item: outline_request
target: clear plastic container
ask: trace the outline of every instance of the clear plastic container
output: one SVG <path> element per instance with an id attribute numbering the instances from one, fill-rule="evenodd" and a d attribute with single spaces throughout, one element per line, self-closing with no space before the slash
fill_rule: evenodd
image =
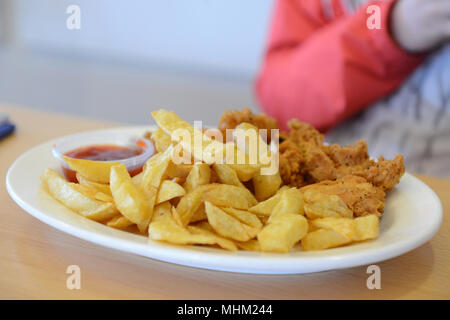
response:
<path id="1" fill-rule="evenodd" d="M 105 161 L 106 162 L 119 162 L 125 165 L 131 176 L 135 175 L 142 171 L 143 166 L 148 159 L 155 153 L 154 145 L 150 140 L 127 133 L 108 131 L 97 131 L 77 134 L 65 137 L 61 139 L 53 146 L 52 151 L 53 156 L 58 159 L 65 175 L 68 180 L 76 182 L 75 172 L 70 169 L 64 160 L 62 156 L 69 152 L 79 148 L 100 145 L 113 145 L 131 148 L 134 149 L 138 148 L 142 150 L 142 153 L 129 158 L 117 160 Z"/>

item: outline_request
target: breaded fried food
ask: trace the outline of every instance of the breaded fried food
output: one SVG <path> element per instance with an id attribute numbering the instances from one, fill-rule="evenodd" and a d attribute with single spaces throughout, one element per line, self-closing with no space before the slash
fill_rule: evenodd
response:
<path id="1" fill-rule="evenodd" d="M 398 183 L 405 170 L 402 156 L 398 155 L 392 160 L 387 160 L 381 157 L 376 161 L 370 159 L 365 140 L 356 141 L 352 146 L 326 145 L 323 144 L 323 135 L 308 124 L 302 123 L 297 120 L 293 119 L 288 124 L 290 128 L 289 136 L 280 145 L 280 173 L 284 183 L 293 186 L 301 187 L 305 185 L 328 180 L 335 180 L 348 175 L 356 175 L 364 178 L 375 186 L 380 188 L 384 191 L 389 191 Z"/>
<path id="2" fill-rule="evenodd" d="M 362 177 L 352 175 L 348 175 L 333 181 L 329 180 L 303 187 L 299 190 L 303 193 L 310 190 L 330 195 L 338 195 L 352 211 L 356 217 L 374 214 L 378 216 L 382 215 L 384 211 L 385 193 L 382 189 L 375 186 Z"/>
<path id="3" fill-rule="evenodd" d="M 241 123 L 246 122 L 252 124 L 260 129 L 267 129 L 268 138 L 266 142 L 270 142 L 271 134 L 271 129 L 278 129 L 279 127 L 276 119 L 272 118 L 268 116 L 263 113 L 259 114 L 253 114 L 249 108 L 245 108 L 241 110 L 226 110 L 222 115 L 220 119 L 218 128 L 221 130 L 224 137 L 226 136 L 226 129 L 233 129 Z"/>

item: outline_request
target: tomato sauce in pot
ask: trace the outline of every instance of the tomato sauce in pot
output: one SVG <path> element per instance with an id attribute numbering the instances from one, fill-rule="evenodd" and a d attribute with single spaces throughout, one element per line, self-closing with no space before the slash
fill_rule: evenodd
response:
<path id="1" fill-rule="evenodd" d="M 121 160 L 134 157 L 142 154 L 143 150 L 142 148 L 134 148 L 116 145 L 108 145 L 96 145 L 86 146 L 80 147 L 65 153 L 66 156 L 73 158 L 97 161 L 108 161 Z M 78 182 L 76 178 L 76 172 L 68 168 L 63 167 L 64 174 L 69 181 L 74 182 Z M 142 171 L 142 167 L 129 171 L 130 176 L 134 176 Z"/>

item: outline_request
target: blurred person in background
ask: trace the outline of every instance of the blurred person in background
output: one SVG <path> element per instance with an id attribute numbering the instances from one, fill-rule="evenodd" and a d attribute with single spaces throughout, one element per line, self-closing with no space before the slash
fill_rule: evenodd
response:
<path id="1" fill-rule="evenodd" d="M 450 46 L 446 46 L 450 38 L 450 0 L 391 0 L 381 1 L 347 0 L 277 0 L 265 60 L 256 84 L 256 92 L 261 105 L 267 114 L 276 118 L 285 130 L 287 119 L 296 118 L 311 124 L 326 134 L 327 142 L 349 144 L 360 138 L 366 139 L 371 156 L 377 157 L 382 154 L 390 159 L 397 153 L 403 153 L 407 170 L 450 178 Z M 372 12 L 367 10 L 371 4 L 380 7 L 381 29 L 369 29 L 366 23 Z"/>

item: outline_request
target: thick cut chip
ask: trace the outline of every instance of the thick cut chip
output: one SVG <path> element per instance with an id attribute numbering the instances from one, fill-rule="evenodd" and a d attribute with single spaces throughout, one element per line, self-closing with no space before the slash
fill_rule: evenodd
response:
<path id="1" fill-rule="evenodd" d="M 321 250 L 340 246 L 345 245 L 351 243 L 352 240 L 346 237 L 340 233 L 334 230 L 320 229 L 309 233 L 302 239 L 301 243 L 304 250 Z"/>
<path id="2" fill-rule="evenodd" d="M 247 209 L 250 207 L 254 206 L 257 202 L 252 193 L 248 189 L 235 186 L 231 185 L 221 184 L 210 184 L 214 186 L 203 195 L 203 199 L 212 203 L 215 205 L 223 207 L 231 207 L 239 209 Z"/>
<path id="3" fill-rule="evenodd" d="M 263 225 L 257 216 L 247 211 L 233 208 L 220 208 L 224 211 L 231 216 L 237 219 L 242 225 L 244 229 L 247 233 L 250 239 L 254 239 L 261 229 L 262 229 Z"/>
<path id="4" fill-rule="evenodd" d="M 80 174 L 78 172 L 76 175 L 77 180 L 79 183 L 80 184 L 85 186 L 94 188 L 100 192 L 101 192 L 110 196 L 111 196 L 111 192 L 109 184 L 102 183 L 98 183 L 93 181 L 91 181 Z"/>
<path id="5" fill-rule="evenodd" d="M 261 229 L 253 227 L 243 223 L 241 223 L 249 238 L 250 239 L 252 239 L 256 237 L 261 230 Z"/>
<path id="6" fill-rule="evenodd" d="M 107 222 L 107 226 L 118 229 L 124 229 L 134 224 L 133 223 L 125 217 L 121 215 L 119 215 L 114 217 L 109 221 Z"/>
<path id="7" fill-rule="evenodd" d="M 203 199 L 204 193 L 211 189 L 215 187 L 215 184 L 204 185 L 199 187 L 191 192 L 187 193 L 186 195 L 182 197 L 178 204 L 176 208 L 184 226 L 188 225 L 192 218 L 194 214 L 201 207 Z"/>
<path id="8" fill-rule="evenodd" d="M 184 226 L 181 219 L 180 214 L 179 216 L 178 212 L 175 207 L 171 207 L 171 214 L 172 218 L 179 226 L 184 227 Z"/>
<path id="9" fill-rule="evenodd" d="M 172 206 L 170 203 L 171 202 L 164 202 L 155 206 L 153 212 L 153 216 L 151 222 L 159 221 L 164 220 L 171 218 L 172 212 L 171 210 Z"/>
<path id="10" fill-rule="evenodd" d="M 152 112 L 153 117 L 157 123 L 167 134 L 171 136 L 171 140 L 180 143 L 184 150 L 193 155 L 196 159 L 204 161 L 208 163 L 206 160 L 213 159 L 223 159 L 224 147 L 223 143 L 219 142 L 208 137 L 201 132 L 201 130 L 195 128 L 190 124 L 179 117 L 176 113 L 164 110 L 157 110 Z M 199 143 L 194 143 L 196 137 L 198 137 Z"/>
<path id="11" fill-rule="evenodd" d="M 304 216 L 297 214 L 293 214 L 285 213 L 287 214 L 280 215 L 275 219 L 266 225 L 257 236 L 260 246 L 262 251 L 273 252 L 289 252 L 293 246 L 307 234 L 308 228 L 308 222 Z"/>
<path id="12" fill-rule="evenodd" d="M 71 158 L 63 155 L 63 158 L 70 169 L 75 171 L 87 179 L 94 182 L 103 183 L 109 183 L 110 177 L 110 171 L 111 167 L 119 164 L 121 162 L 111 162 L 97 161 L 81 159 Z"/>
<path id="13" fill-rule="evenodd" d="M 205 185 L 210 183 L 211 174 L 211 170 L 208 164 L 204 163 L 196 163 L 193 167 L 186 179 L 186 181 L 183 186 L 187 192 L 190 192 L 197 188 L 197 187 L 201 185 Z"/>
<path id="14" fill-rule="evenodd" d="M 198 222 L 200 221 L 207 220 L 207 217 L 205 208 L 204 203 L 202 203 L 199 208 L 195 211 L 190 220 L 190 223 Z"/>
<path id="15" fill-rule="evenodd" d="M 83 185 L 79 184 L 75 184 L 74 183 L 73 188 L 89 197 L 100 201 L 113 203 L 114 200 L 113 200 L 112 196 L 99 191 L 97 189 Z"/>
<path id="16" fill-rule="evenodd" d="M 151 138 L 155 145 L 157 152 L 164 152 L 172 143 L 170 135 L 160 128 L 156 129 L 153 133 L 152 131 Z"/>
<path id="17" fill-rule="evenodd" d="M 237 248 L 233 241 L 230 240 L 215 234 L 213 230 L 209 230 L 200 226 L 188 226 L 187 229 L 193 234 L 206 235 L 211 237 L 215 239 L 216 244 L 225 249 L 231 251 L 235 251 L 238 249 Z"/>
<path id="18" fill-rule="evenodd" d="M 361 241 L 368 240 L 377 238 L 379 234 L 379 218 L 374 214 L 372 214 L 354 219 L 355 225 L 355 241 Z"/>
<path id="19" fill-rule="evenodd" d="M 264 175 L 258 171 L 253 178 L 253 184 L 256 198 L 259 202 L 265 200 L 274 195 L 282 184 L 282 180 L 278 170 L 276 174 L 268 175 Z"/>
<path id="20" fill-rule="evenodd" d="M 135 186 L 140 188 L 143 175 L 143 172 L 140 172 L 140 173 L 132 177 L 132 181 Z"/>
<path id="21" fill-rule="evenodd" d="M 148 230 L 150 239 L 154 240 L 163 241 L 174 244 L 181 245 L 199 244 L 204 245 L 218 245 L 227 250 L 236 250 L 236 248 L 232 242 L 224 241 L 227 239 L 222 239 L 213 234 L 201 231 L 195 228 L 191 228 L 192 232 L 189 230 L 178 225 L 172 218 L 169 218 L 152 222 L 149 226 L 149 230 Z"/>
<path id="22" fill-rule="evenodd" d="M 213 169 L 216 174 L 217 174 L 218 180 L 220 183 L 232 185 L 240 187 L 245 187 L 239 179 L 239 178 L 235 170 L 228 165 L 226 164 L 213 164 Z"/>
<path id="23" fill-rule="evenodd" d="M 156 240 L 165 241 L 174 244 L 186 245 L 189 244 L 214 244 L 215 242 L 209 236 L 201 235 L 195 235 L 190 233 L 187 229 L 180 226 L 171 218 L 167 218 L 159 221 L 154 221 L 150 223 L 148 232 L 149 236 L 152 240 Z"/>
<path id="24" fill-rule="evenodd" d="M 149 204 L 142 191 L 134 185 L 128 172 L 124 165 L 120 164 L 111 168 L 111 172 L 110 185 L 115 204 L 121 213 L 128 219 L 137 225 L 141 232 L 145 232 L 152 216 L 152 212 L 149 206 Z"/>
<path id="25" fill-rule="evenodd" d="M 253 184 L 256 198 L 259 202 L 265 200 L 275 194 L 281 185 L 282 181 L 278 167 L 278 155 L 270 153 L 270 148 L 262 138 L 257 127 L 249 123 L 244 122 L 240 124 L 235 128 L 236 132 L 253 132 L 257 140 L 252 142 L 256 144 L 256 148 L 249 146 L 247 152 L 257 152 L 256 158 L 261 169 L 255 172 L 253 179 Z M 267 172 L 270 167 L 274 173 L 271 172 Z M 272 164 L 276 167 L 271 168 Z M 252 143 L 251 138 L 249 143 Z"/>
<path id="26" fill-rule="evenodd" d="M 154 204 L 155 206 L 158 190 L 159 188 L 171 159 L 173 148 L 174 147 L 170 146 L 162 153 L 159 153 L 150 158 L 146 163 L 144 167 L 143 174 L 141 181 L 140 187 L 147 201 L 149 209 L 149 214 L 150 220 L 152 215 Z"/>
<path id="27" fill-rule="evenodd" d="M 333 230 L 341 234 L 350 240 L 354 239 L 356 235 L 356 225 L 354 219 L 346 218 L 341 218 L 329 217 L 325 218 L 314 219 L 310 222 L 312 229 L 322 229 Z"/>
<path id="28" fill-rule="evenodd" d="M 225 144 L 209 137 L 200 130 L 195 128 L 190 124 L 179 117 L 176 113 L 163 110 L 158 110 L 151 113 L 157 123 L 167 134 L 171 135 L 171 140 L 179 143 L 185 151 L 194 156 L 195 159 L 202 161 L 208 164 L 217 163 L 225 163 L 230 165 L 237 173 L 241 181 L 249 181 L 260 167 L 256 164 L 250 164 L 248 157 L 245 153 L 241 151 L 233 144 Z M 232 152 L 225 151 L 229 148 L 232 149 Z M 238 160 L 243 162 L 236 162 Z"/>
<path id="29" fill-rule="evenodd" d="M 236 159 L 234 162 L 226 162 L 226 164 L 230 166 L 236 173 L 240 181 L 246 182 L 247 181 L 251 180 L 254 176 L 260 169 L 258 165 L 246 163 L 238 163 Z"/>
<path id="30" fill-rule="evenodd" d="M 170 179 L 177 178 L 186 179 L 193 167 L 193 165 L 191 164 L 175 164 L 172 162 L 170 162 L 167 169 L 166 173 L 167 175 Z"/>
<path id="31" fill-rule="evenodd" d="M 259 218 L 256 215 L 244 210 L 237 209 L 233 208 L 226 207 L 221 209 L 223 210 L 223 211 L 237 219 L 241 222 L 251 227 L 255 228 L 259 230 L 262 229 L 263 225 Z"/>
<path id="32" fill-rule="evenodd" d="M 304 209 L 306 216 L 310 219 L 322 218 L 329 217 L 336 217 L 353 218 L 353 212 L 349 209 L 345 203 L 339 196 L 326 194 L 312 190 L 307 190 L 304 194 L 304 198 L 305 202 Z"/>
<path id="33" fill-rule="evenodd" d="M 208 221 L 214 230 L 220 235 L 224 237 L 243 242 L 247 241 L 251 238 L 241 223 L 235 218 L 229 215 L 225 212 L 211 203 L 206 200 L 205 205 L 206 212 L 208 219 Z"/>
<path id="34" fill-rule="evenodd" d="M 110 202 L 105 202 L 97 200 L 77 189 L 78 184 L 71 183 L 67 181 L 57 173 L 51 169 L 47 169 L 41 177 L 44 186 L 51 196 L 67 207 L 80 214 L 90 219 L 97 221 L 102 221 L 110 219 L 119 213 L 118 212 L 114 204 Z"/>
<path id="35" fill-rule="evenodd" d="M 254 239 L 253 239 L 245 242 L 235 242 L 235 243 L 240 249 L 248 251 L 256 251 L 258 252 L 262 250 L 258 241 Z"/>
<path id="36" fill-rule="evenodd" d="M 156 204 L 158 204 L 171 199 L 178 197 L 184 196 L 186 193 L 185 189 L 177 183 L 170 180 L 164 180 L 161 184 L 161 185 L 158 191 L 156 200 Z"/>
<path id="37" fill-rule="evenodd" d="M 249 211 L 256 214 L 260 216 L 269 216 L 272 214 L 273 210 L 280 200 L 281 196 L 284 191 L 289 189 L 289 187 L 288 186 L 284 186 L 279 189 L 279 190 L 275 195 L 268 199 L 257 204 L 249 209 Z"/>
<path id="38" fill-rule="evenodd" d="M 280 195 L 280 199 L 276 205 L 273 209 L 272 213 L 268 221 L 270 222 L 278 216 L 286 214 L 297 214 L 304 215 L 304 209 L 303 196 L 301 192 L 296 188 L 291 188 L 286 190 Z"/>
<path id="39" fill-rule="evenodd" d="M 331 230 L 337 232 L 349 241 L 342 241 L 344 245 L 353 241 L 362 241 L 376 238 L 379 233 L 379 218 L 375 215 L 369 215 L 354 219 L 346 218 L 340 218 L 330 217 L 311 220 L 310 225 L 313 232 L 321 230 Z M 341 238 L 336 236 L 334 233 L 326 233 L 322 232 L 325 236 L 316 236 L 320 240 L 315 240 L 314 235 L 311 241 L 318 241 L 320 242 L 319 246 L 323 246 L 332 247 L 341 245 Z M 338 241 L 336 245 L 334 245 L 334 241 Z"/>

